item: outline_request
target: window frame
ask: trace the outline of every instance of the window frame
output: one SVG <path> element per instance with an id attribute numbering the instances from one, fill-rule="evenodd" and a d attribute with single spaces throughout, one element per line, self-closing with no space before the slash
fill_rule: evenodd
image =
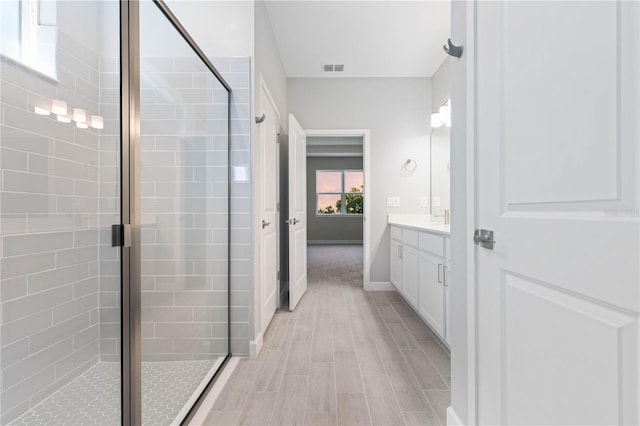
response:
<path id="1" fill-rule="evenodd" d="M 363 187 L 364 185 L 364 169 L 316 169 L 315 200 L 315 217 L 360 217 L 364 216 L 364 213 L 346 213 L 346 195 L 351 194 L 362 195 L 364 201 L 365 192 L 346 192 L 345 183 L 346 178 L 345 177 L 347 172 L 360 172 L 363 176 Z M 336 173 L 341 173 L 341 186 L 342 192 L 319 192 L 317 188 L 318 182 L 318 174 L 323 172 Z M 318 198 L 319 195 L 340 195 L 341 203 L 341 211 L 334 213 L 319 213 Z"/>

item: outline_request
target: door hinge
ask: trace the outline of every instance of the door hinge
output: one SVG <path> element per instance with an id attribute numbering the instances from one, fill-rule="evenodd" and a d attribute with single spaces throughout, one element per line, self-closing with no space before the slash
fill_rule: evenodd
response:
<path id="1" fill-rule="evenodd" d="M 112 247 L 124 247 L 126 248 L 131 247 L 131 224 L 116 224 L 112 226 Z"/>

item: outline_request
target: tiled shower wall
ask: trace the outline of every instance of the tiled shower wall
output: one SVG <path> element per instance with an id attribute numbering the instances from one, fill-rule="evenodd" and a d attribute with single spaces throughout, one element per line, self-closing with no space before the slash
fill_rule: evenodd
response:
<path id="1" fill-rule="evenodd" d="M 142 232 L 142 305 L 143 361 L 189 360 L 224 356 L 228 352 L 227 229 L 228 190 L 227 155 L 227 93 L 197 58 L 142 58 L 141 88 Z M 224 77 L 229 78 L 234 86 L 232 152 L 234 164 L 248 167 L 248 135 L 243 132 L 248 121 L 248 96 L 240 93 L 249 89 L 248 59 L 224 59 L 215 60 Z M 234 257 L 232 289 L 249 276 L 238 257 L 248 256 L 248 225 L 243 214 L 249 211 L 248 182 L 234 182 L 232 192 Z M 231 326 L 235 352 L 248 353 L 248 313 L 242 306 L 244 293 L 240 291 L 231 294 L 233 322 Z"/>
<path id="2" fill-rule="evenodd" d="M 96 52 L 60 33 L 57 45 L 57 82 L 3 58 L 0 65 L 1 95 L 0 159 L 2 163 L 2 193 L 0 202 L 1 264 L 0 300 L 1 306 L 0 345 L 1 393 L 0 398 L 1 424 L 6 424 L 85 371 L 98 361 L 120 361 L 119 250 L 111 247 L 111 225 L 119 222 L 119 64 L 115 58 L 100 58 Z M 233 88 L 231 112 L 231 207 L 232 213 L 231 276 L 231 351 L 238 355 L 248 355 L 250 250 L 249 117 L 249 58 L 220 58 L 213 61 Z M 76 128 L 73 123 L 59 123 L 54 116 L 34 115 L 34 107 L 57 98 L 105 117 L 105 128 L 100 131 Z M 210 306 L 203 306 L 195 286 L 191 294 L 180 286 L 195 278 L 162 283 L 163 278 L 156 276 L 154 285 L 166 289 L 174 285 L 180 303 L 190 303 L 193 317 L 218 318 L 221 299 Z M 185 359 L 185 347 L 192 358 L 200 358 L 204 349 L 195 342 L 173 341 L 179 351 L 158 352 L 147 359 Z M 150 320 L 144 327 L 146 338 L 157 339 L 155 324 Z M 163 315 L 159 333 L 168 333 L 172 323 Z M 161 136 L 153 151 L 169 140 Z M 146 290 L 150 290 L 151 277 L 145 277 Z M 151 149 L 148 140 L 143 142 L 143 150 Z"/>
<path id="3" fill-rule="evenodd" d="M 97 130 L 76 128 L 74 124 L 57 122 L 54 116 L 34 115 L 34 108 L 55 99 L 65 99 L 70 106 L 81 107 L 93 114 L 99 113 L 99 57 L 96 52 L 59 32 L 57 44 L 57 81 L 52 80 L 7 59 L 2 58 L 1 73 L 2 124 L 0 135 L 2 170 L 1 224 L 2 242 L 1 287 L 2 324 L 0 328 L 2 383 L 1 405 L 2 415 L 0 422 L 5 424 L 84 372 L 99 360 L 99 219 L 100 139 Z"/>

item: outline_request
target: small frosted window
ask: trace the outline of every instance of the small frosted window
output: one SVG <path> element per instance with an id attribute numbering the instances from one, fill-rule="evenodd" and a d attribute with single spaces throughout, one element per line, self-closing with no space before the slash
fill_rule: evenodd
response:
<path id="1" fill-rule="evenodd" d="M 55 1 L 51 0 L 44 2 L 40 0 L 1 0 L 0 5 L 0 24 L 1 54 L 52 78 L 56 78 L 56 47 L 57 35 L 55 23 L 56 19 Z"/>

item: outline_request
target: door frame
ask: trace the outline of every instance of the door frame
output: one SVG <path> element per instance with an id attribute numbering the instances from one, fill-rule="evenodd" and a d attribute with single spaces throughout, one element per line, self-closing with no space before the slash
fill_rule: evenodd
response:
<path id="1" fill-rule="evenodd" d="M 262 274 L 262 262 L 263 250 L 261 238 L 261 208 L 264 195 L 261 190 L 256 180 L 252 177 L 252 196 L 253 200 L 252 215 L 253 231 L 251 236 L 254 243 L 253 256 L 253 311 L 253 339 L 250 339 L 249 346 L 250 357 L 255 358 L 262 348 L 264 335 L 262 328 L 262 288 L 260 282 Z M 280 236 L 281 228 L 280 169 L 280 133 L 278 131 L 276 161 L 276 200 L 277 204 L 276 223 L 277 247 L 276 261 L 277 271 L 280 272 L 280 249 L 281 245 Z M 273 107 L 277 114 L 276 121 L 279 130 L 281 115 L 274 98 L 262 74 L 258 73 L 258 85 L 255 98 L 255 104 L 256 120 L 263 114 L 260 110 L 262 91 L 264 90 L 267 100 Z M 260 165 L 260 153 L 261 147 L 257 146 L 252 151 L 251 167 L 253 176 L 262 176 L 263 171 Z M 256 133 L 258 142 L 262 127 L 252 118 L 252 124 Z M 277 296 L 279 297 L 281 280 L 277 279 Z M 278 300 L 278 308 L 281 301 Z"/>
<path id="2" fill-rule="evenodd" d="M 370 234 L 371 209 L 370 164 L 370 129 L 305 129 L 307 137 L 362 137 L 363 143 L 363 166 L 365 193 L 364 200 L 363 233 L 363 286 L 364 290 L 375 290 L 371 287 L 370 274 L 370 257 L 371 249 L 369 245 L 371 241 Z"/>
<path id="3" fill-rule="evenodd" d="M 464 52 L 461 58 L 451 58 L 451 101 L 452 105 L 451 150 L 450 156 L 451 168 L 451 228 L 452 272 L 450 327 L 451 331 L 452 405 L 447 410 L 447 425 L 477 425 L 477 319 L 476 307 L 477 301 L 476 286 L 477 282 L 475 246 L 471 237 L 476 226 L 476 176 L 477 172 L 476 157 L 476 95 L 477 91 L 475 71 L 476 2 L 451 2 L 451 38 L 454 44 L 464 46 Z"/>

